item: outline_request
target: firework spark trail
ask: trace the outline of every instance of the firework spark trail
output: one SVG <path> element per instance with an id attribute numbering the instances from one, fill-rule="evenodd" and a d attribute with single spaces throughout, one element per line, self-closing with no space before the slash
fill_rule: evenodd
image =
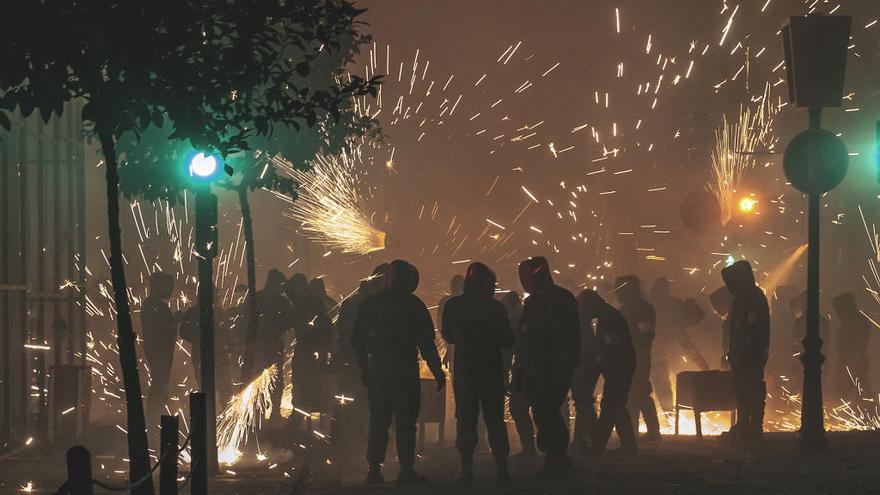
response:
<path id="1" fill-rule="evenodd" d="M 722 224 L 726 224 L 731 220 L 735 206 L 734 193 L 744 173 L 755 166 L 756 162 L 754 154 L 760 145 L 772 150 L 778 138 L 773 135 L 773 117 L 776 109 L 769 103 L 770 87 L 768 82 L 759 108 L 754 111 L 749 108 L 741 109 L 737 121 L 732 123 L 724 116 L 722 125 L 715 133 L 715 146 L 711 154 L 712 170 L 712 180 L 709 184 L 709 188 L 717 198 L 722 212 Z"/>
<path id="2" fill-rule="evenodd" d="M 364 198 L 359 191 L 359 175 L 355 169 L 357 162 L 350 154 L 343 154 L 337 157 L 318 156 L 311 171 L 297 170 L 292 164 L 279 155 L 269 158 L 277 166 L 299 182 L 298 198 L 290 203 L 289 210 L 285 215 L 298 221 L 309 238 L 331 248 L 339 250 L 344 253 L 363 254 L 385 249 L 386 233 L 374 226 L 365 210 Z"/>
<path id="3" fill-rule="evenodd" d="M 217 430 L 218 460 L 225 464 L 233 464 L 240 458 L 241 454 L 239 447 L 247 441 L 249 433 L 258 429 L 266 413 L 273 405 L 271 401 L 271 393 L 274 388 L 274 382 L 278 372 L 277 368 L 274 364 L 265 370 L 237 395 L 232 398 L 218 418 Z"/>

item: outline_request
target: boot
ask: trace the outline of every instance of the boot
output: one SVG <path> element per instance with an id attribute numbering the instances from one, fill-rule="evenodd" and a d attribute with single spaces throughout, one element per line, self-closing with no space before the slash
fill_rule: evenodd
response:
<path id="1" fill-rule="evenodd" d="M 496 458 L 497 473 L 496 477 L 498 484 L 508 484 L 511 480 L 511 476 L 508 467 L 508 461 L 506 457 L 502 458 Z"/>
<path id="2" fill-rule="evenodd" d="M 473 455 L 469 453 L 467 454 L 464 453 L 460 455 L 460 462 L 461 462 L 459 475 L 456 481 L 460 484 L 472 484 L 474 475 L 473 468 Z"/>
<path id="3" fill-rule="evenodd" d="M 371 464 L 369 468 L 368 474 L 366 480 L 368 484 L 380 484 L 385 482 L 384 477 L 381 472 L 381 468 L 379 464 Z"/>

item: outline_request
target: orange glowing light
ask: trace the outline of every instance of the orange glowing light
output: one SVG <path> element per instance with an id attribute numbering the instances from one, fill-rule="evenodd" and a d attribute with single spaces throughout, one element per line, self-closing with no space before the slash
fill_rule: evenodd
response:
<path id="1" fill-rule="evenodd" d="M 738 204 L 738 208 L 741 212 L 746 213 L 750 213 L 754 212 L 758 201 L 756 199 L 747 196 L 739 200 Z"/>

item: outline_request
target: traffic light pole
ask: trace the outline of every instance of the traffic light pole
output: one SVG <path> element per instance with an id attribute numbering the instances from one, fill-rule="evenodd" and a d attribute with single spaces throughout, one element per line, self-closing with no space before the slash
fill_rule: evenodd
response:
<path id="1" fill-rule="evenodd" d="M 827 448 L 827 441 L 825 436 L 822 385 L 821 381 L 822 365 L 825 359 L 821 352 L 822 342 L 819 329 L 820 246 L 820 204 L 821 194 L 812 193 L 808 195 L 808 244 L 806 320 L 807 325 L 806 334 L 803 342 L 803 352 L 800 357 L 804 370 L 803 392 L 801 418 L 800 440 L 803 448 L 811 450 L 823 450 Z M 809 111 L 810 129 L 817 129 L 821 128 L 821 107 L 811 107 Z"/>
<path id="2" fill-rule="evenodd" d="M 208 467 L 209 472 L 219 473 L 219 466 L 217 460 L 216 421 L 215 362 L 214 329 L 214 309 L 213 260 L 217 252 L 217 197 L 212 193 L 208 184 L 198 186 L 195 193 L 196 207 L 196 251 L 198 259 L 198 297 L 200 340 L 200 387 L 206 398 L 205 417 Z"/>

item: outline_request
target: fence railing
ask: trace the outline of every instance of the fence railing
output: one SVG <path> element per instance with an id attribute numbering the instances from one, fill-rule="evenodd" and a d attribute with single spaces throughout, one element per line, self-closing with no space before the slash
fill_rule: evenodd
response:
<path id="1" fill-rule="evenodd" d="M 131 490 L 150 479 L 158 468 L 160 474 L 159 495 L 177 495 L 192 480 L 191 495 L 207 495 L 208 466 L 206 400 L 205 393 L 195 392 L 190 395 L 190 431 L 183 444 L 179 447 L 179 418 L 175 416 L 161 416 L 160 456 L 156 464 L 139 480 L 123 486 L 114 486 L 93 478 L 91 462 L 91 454 L 87 448 L 77 445 L 69 448 L 66 455 L 67 471 L 67 481 L 56 491 L 56 495 L 94 495 L 93 487 L 97 486 L 105 490 L 122 492 Z M 178 486 L 178 463 L 179 455 L 191 442 L 190 457 L 190 473 Z"/>

